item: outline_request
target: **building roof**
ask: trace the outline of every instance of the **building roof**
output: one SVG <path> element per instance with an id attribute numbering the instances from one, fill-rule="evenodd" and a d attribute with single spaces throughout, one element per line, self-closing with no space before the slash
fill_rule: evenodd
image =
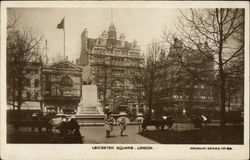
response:
<path id="1" fill-rule="evenodd" d="M 118 49 L 122 49 L 123 51 L 134 50 L 140 51 L 139 47 L 137 45 L 135 39 L 134 42 L 130 43 L 126 41 L 125 40 L 125 34 L 123 33 L 120 34 L 120 39 L 116 39 L 116 29 L 114 23 L 111 23 L 108 29 L 108 33 L 106 30 L 103 31 L 101 35 L 103 35 L 96 38 L 87 38 L 87 48 L 91 50 L 92 50 L 94 46 L 107 47 L 108 43 L 111 43 L 113 47 Z M 107 42 L 107 43 L 96 43 L 101 39 Z M 82 32 L 86 32 L 86 28 L 85 30 Z M 136 44 L 135 45 L 135 46 L 132 45 Z M 107 36 L 108 34 L 108 38 Z"/>
<path id="2" fill-rule="evenodd" d="M 122 49 L 122 48 L 126 50 L 140 50 L 137 48 L 135 48 L 132 46 L 133 44 L 126 41 L 124 42 L 125 44 L 123 47 L 122 42 L 121 40 L 115 40 L 114 45 L 113 44 L 114 48 L 117 48 Z M 102 46 L 100 45 L 96 45 L 96 40 L 97 42 L 98 38 L 94 39 L 95 38 L 88 38 L 88 49 L 93 49 L 94 46 Z"/>
<path id="3" fill-rule="evenodd" d="M 44 68 L 57 68 L 64 69 L 68 69 L 80 71 L 83 69 L 78 65 L 73 63 L 67 60 L 63 60 L 63 61 L 58 62 L 48 65 L 44 66 Z"/>

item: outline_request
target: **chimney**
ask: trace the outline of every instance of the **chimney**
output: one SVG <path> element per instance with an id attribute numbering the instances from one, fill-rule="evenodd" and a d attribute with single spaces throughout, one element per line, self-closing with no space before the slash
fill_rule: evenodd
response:
<path id="1" fill-rule="evenodd" d="M 120 36 L 120 40 L 123 47 L 125 46 L 125 37 L 124 33 L 121 33 Z"/>

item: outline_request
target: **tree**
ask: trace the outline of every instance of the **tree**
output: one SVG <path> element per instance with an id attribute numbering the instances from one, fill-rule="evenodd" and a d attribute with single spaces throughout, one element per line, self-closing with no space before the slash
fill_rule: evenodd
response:
<path id="1" fill-rule="evenodd" d="M 226 85 L 226 106 L 227 106 L 230 111 L 231 109 L 231 102 L 233 98 L 234 97 L 241 92 L 241 94 L 239 95 L 243 96 L 244 72 L 244 58 L 242 57 L 238 57 L 230 62 L 227 66 L 225 70 L 225 72 L 228 76 L 227 77 L 225 87 Z"/>
<path id="2" fill-rule="evenodd" d="M 226 66 L 233 60 L 244 55 L 244 9 L 227 9 L 217 8 L 215 9 L 190 9 L 188 13 L 182 10 L 180 12 L 179 23 L 176 27 L 176 33 L 169 33 L 165 30 L 163 33 L 163 38 L 174 47 L 179 56 L 179 59 L 181 63 L 186 69 L 189 72 L 199 80 L 207 84 L 212 85 L 216 87 L 220 90 L 220 121 L 221 127 L 225 127 L 225 115 L 226 93 L 226 81 L 229 76 L 225 71 Z M 200 78 L 199 75 L 195 74 L 190 68 L 187 63 L 182 60 L 181 57 L 182 52 L 180 52 L 178 46 L 174 45 L 173 39 L 178 38 L 182 43 L 185 48 L 196 48 L 200 54 L 204 55 L 208 61 L 212 61 L 216 65 L 213 69 L 213 74 L 216 75 L 217 74 L 219 78 L 218 83 L 214 83 Z"/>
<path id="3" fill-rule="evenodd" d="M 130 72 L 130 82 L 133 87 L 136 94 L 136 99 L 138 103 L 138 106 L 140 106 L 140 104 L 146 101 L 145 90 L 147 86 L 146 84 L 146 80 L 145 65 L 142 66 L 135 69 L 131 69 Z"/>
<path id="4" fill-rule="evenodd" d="M 161 46 L 155 40 L 154 42 L 153 40 L 152 45 L 149 46 L 147 50 L 147 57 L 146 62 L 144 67 L 140 68 L 137 69 L 139 70 L 133 70 L 135 71 L 131 72 L 131 83 L 134 87 L 137 93 L 137 100 L 141 101 L 145 101 L 147 105 L 148 109 L 148 116 L 147 118 L 151 119 L 152 108 L 152 104 L 154 96 L 154 89 L 157 85 L 157 80 L 159 77 L 159 76 L 156 71 L 157 71 L 157 67 L 159 59 L 160 52 L 161 50 Z"/>
<path id="5" fill-rule="evenodd" d="M 42 37 L 34 33 L 29 29 L 19 29 L 16 25 L 17 20 L 17 16 L 9 15 L 10 17 L 7 26 L 7 87 L 8 103 L 12 104 L 14 110 L 16 106 L 19 112 L 20 111 L 22 103 L 26 101 L 23 95 L 24 90 L 27 82 L 27 78 L 25 74 L 28 66 L 33 64 L 40 63 L 40 57 L 39 42 L 41 41 Z"/>
<path id="6" fill-rule="evenodd" d="M 104 61 L 104 67 L 103 65 L 104 69 L 104 76 L 103 74 L 104 78 L 103 76 L 104 79 L 102 85 L 103 89 L 102 87 L 103 97 L 103 103 L 104 109 L 107 105 L 107 97 L 108 83 L 108 66 Z"/>

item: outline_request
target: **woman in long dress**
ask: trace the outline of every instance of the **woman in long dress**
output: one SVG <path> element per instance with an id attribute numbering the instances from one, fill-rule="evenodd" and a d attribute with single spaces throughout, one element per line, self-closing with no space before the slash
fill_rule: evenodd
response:
<path id="1" fill-rule="evenodd" d="M 106 134 L 106 138 L 109 138 L 110 137 L 110 133 L 113 129 L 113 123 L 115 123 L 115 119 L 112 117 L 111 116 L 111 111 L 110 113 L 109 111 L 104 119 L 105 125 Z"/>
<path id="2" fill-rule="evenodd" d="M 123 133 L 126 129 L 127 124 L 129 123 L 129 120 L 126 116 L 128 115 L 124 112 L 123 112 L 118 115 L 121 116 L 117 119 L 117 123 L 118 121 L 117 125 L 120 126 L 120 131 L 121 129 L 120 134 L 122 136 L 124 136 Z"/>

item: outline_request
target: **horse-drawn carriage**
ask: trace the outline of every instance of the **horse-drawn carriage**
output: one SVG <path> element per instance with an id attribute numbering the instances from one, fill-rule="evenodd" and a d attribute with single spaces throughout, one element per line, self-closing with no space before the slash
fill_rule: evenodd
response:
<path id="1" fill-rule="evenodd" d="M 163 118 L 162 119 L 158 119 L 152 120 L 145 119 L 142 124 L 142 129 L 145 130 L 147 129 L 147 126 L 155 126 L 155 129 L 158 130 L 164 130 L 165 126 L 169 127 L 167 129 L 173 130 L 171 129 L 173 129 L 173 125 L 174 121 L 172 117 L 170 116 L 163 116 Z"/>

